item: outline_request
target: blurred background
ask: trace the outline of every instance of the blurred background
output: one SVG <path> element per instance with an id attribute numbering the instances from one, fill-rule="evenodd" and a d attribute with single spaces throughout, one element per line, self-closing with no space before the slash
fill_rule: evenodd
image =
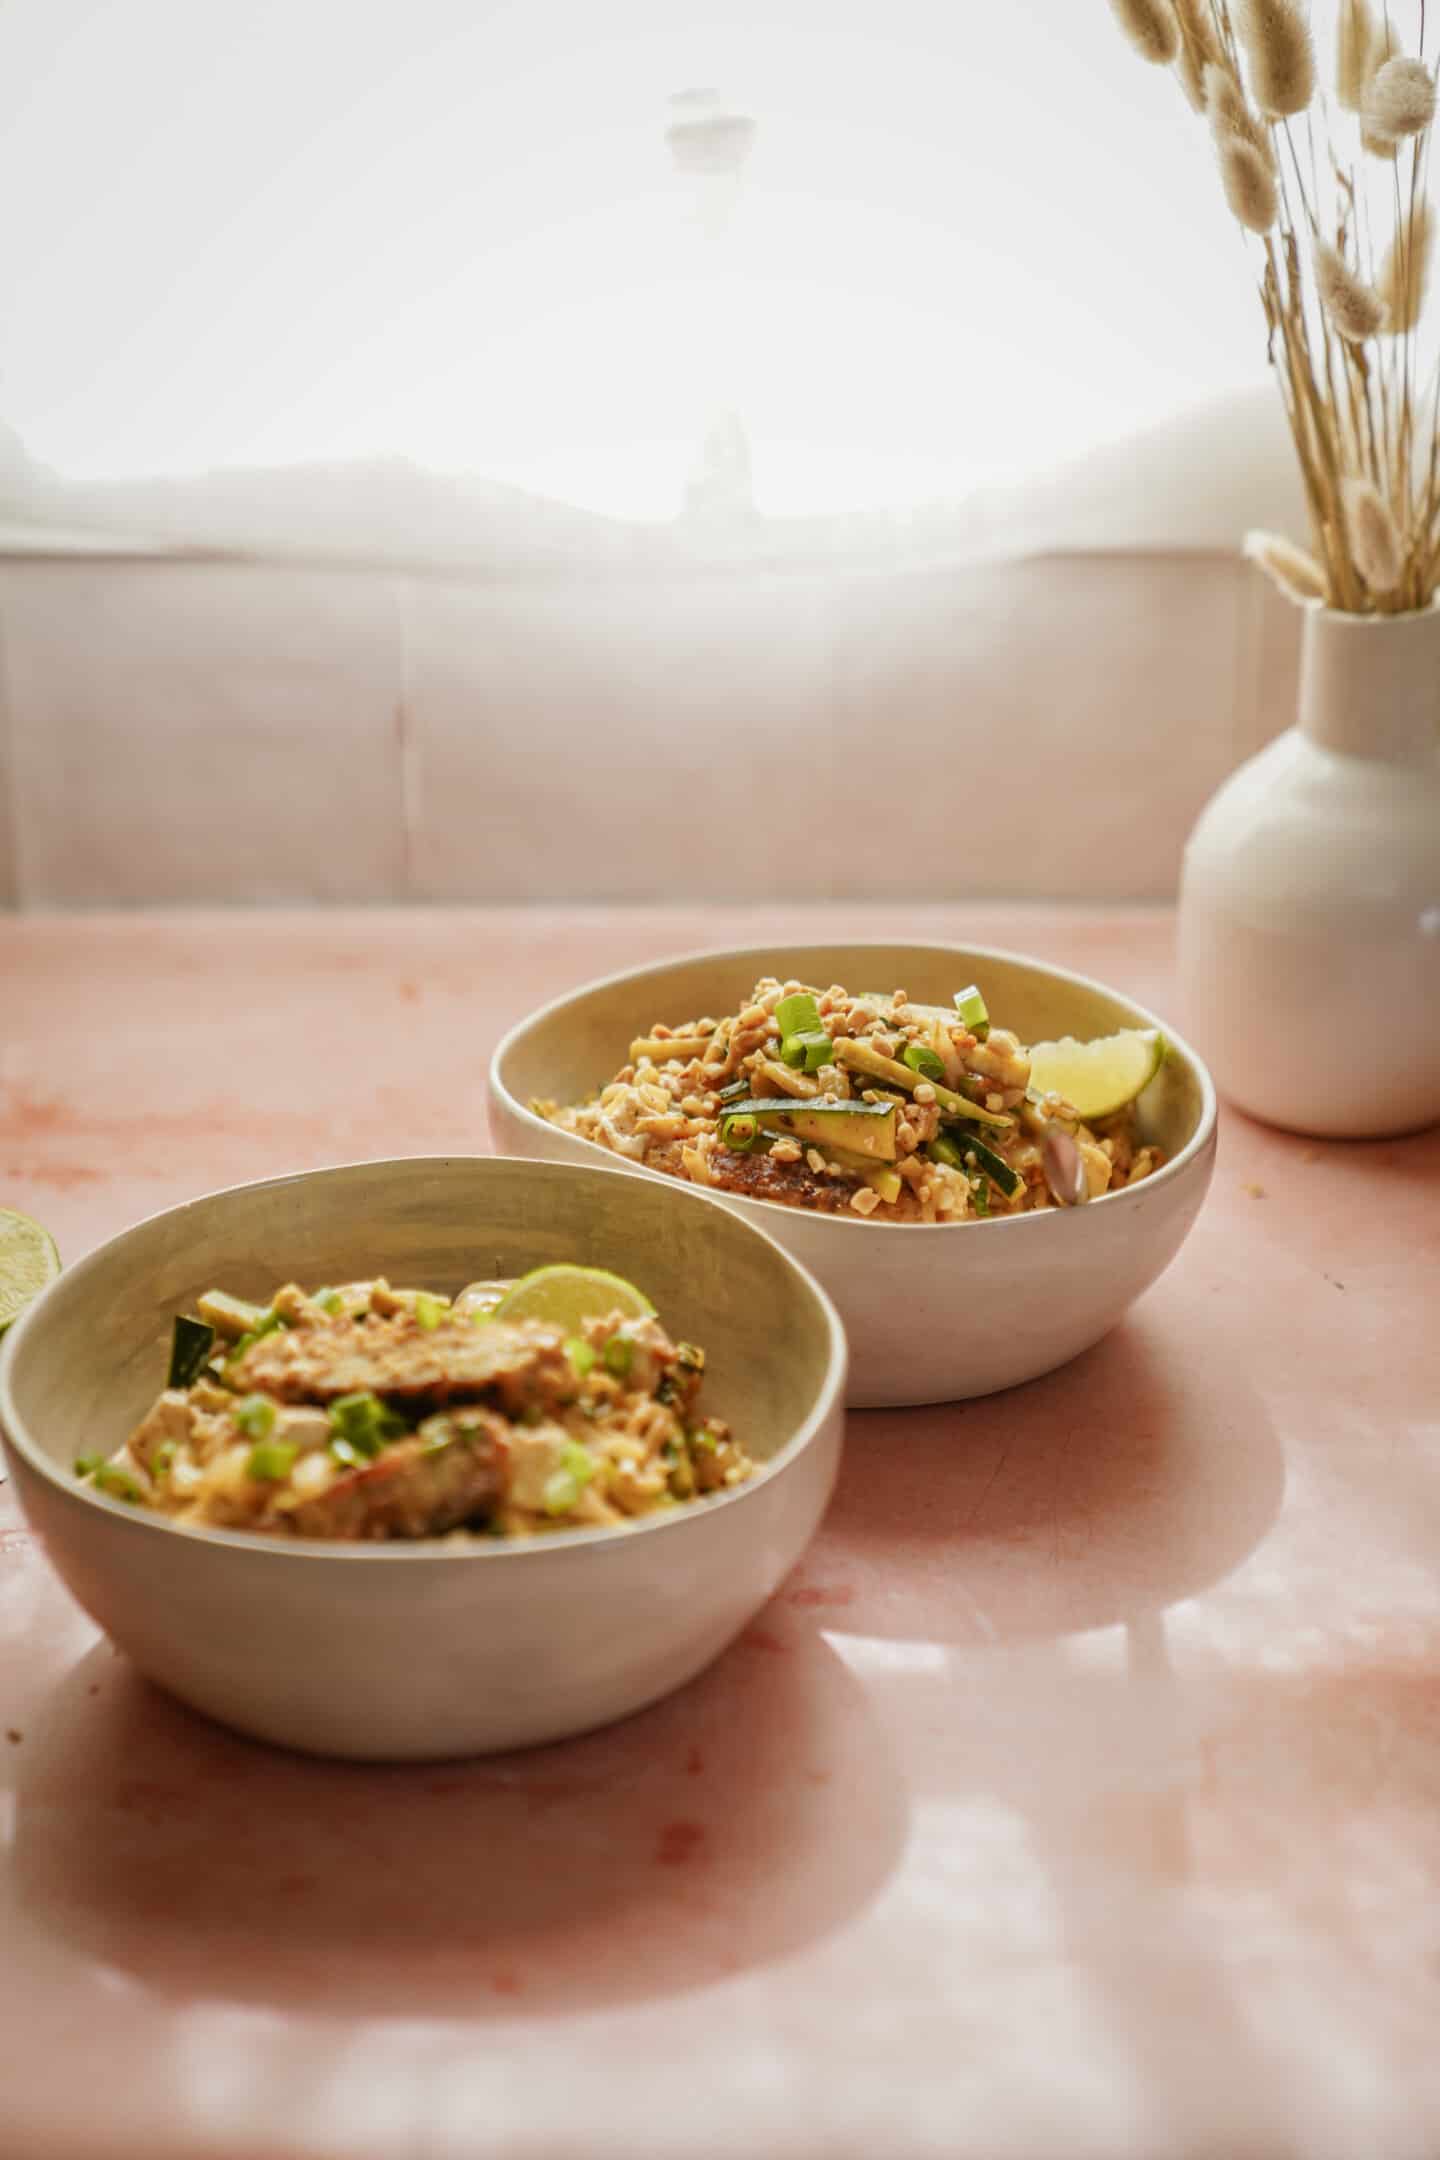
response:
<path id="1" fill-rule="evenodd" d="M 923 859 L 929 893 L 1168 897 L 1186 830 L 1222 775 L 1291 717 L 1296 625 L 1237 558 L 1247 525 L 1305 530 L 1246 250 L 1219 197 L 1207 135 L 1167 72 L 1140 65 L 1101 0 L 1022 0 L 988 9 L 896 0 L 880 14 L 851 0 L 613 1 L 359 0 L 0 0 L 0 904 L 32 908 L 160 902 L 903 894 Z M 847 845 L 795 850 L 796 805 Z"/>

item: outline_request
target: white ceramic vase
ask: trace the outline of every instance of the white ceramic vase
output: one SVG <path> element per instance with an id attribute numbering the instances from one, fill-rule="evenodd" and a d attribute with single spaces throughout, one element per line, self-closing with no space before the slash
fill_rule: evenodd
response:
<path id="1" fill-rule="evenodd" d="M 1379 1137 L 1415 1130 L 1440 1119 L 1440 608 L 1396 617 L 1361 617 L 1310 608 L 1304 624 L 1298 723 L 1234 773 L 1206 808 L 1187 843 L 1179 897 L 1179 958 L 1186 1027 L 1224 1098 L 1256 1117 L 1292 1131 L 1324 1136 Z"/>

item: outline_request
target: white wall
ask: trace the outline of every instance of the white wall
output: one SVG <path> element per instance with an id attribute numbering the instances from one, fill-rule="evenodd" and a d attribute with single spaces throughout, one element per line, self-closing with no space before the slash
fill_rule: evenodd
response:
<path id="1" fill-rule="evenodd" d="M 1023 895 L 1162 899 L 1173 893 L 1185 832 L 1223 775 L 1292 717 L 1298 620 L 1232 553 L 1088 552 L 982 565 L 496 581 L 173 561 L 0 558 L 0 903 L 30 908 L 143 904 L 584 898 Z"/>

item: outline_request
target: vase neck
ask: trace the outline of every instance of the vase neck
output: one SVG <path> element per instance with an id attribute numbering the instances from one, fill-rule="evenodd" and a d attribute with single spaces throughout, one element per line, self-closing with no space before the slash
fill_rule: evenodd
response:
<path id="1" fill-rule="evenodd" d="M 1298 724 L 1312 742 L 1337 753 L 1393 762 L 1416 760 L 1440 747 L 1440 606 L 1427 611 L 1390 617 L 1352 616 L 1316 608 L 1307 612 L 1303 631 Z"/>

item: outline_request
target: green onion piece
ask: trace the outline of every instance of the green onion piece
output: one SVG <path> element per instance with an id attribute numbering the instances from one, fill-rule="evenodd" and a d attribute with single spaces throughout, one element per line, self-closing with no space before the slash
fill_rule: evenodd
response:
<path id="1" fill-rule="evenodd" d="M 781 999 L 775 1008 L 774 1022 L 782 1037 L 803 1033 L 820 1031 L 823 1025 L 817 1002 L 811 993 L 801 992 Z"/>
<path id="2" fill-rule="evenodd" d="M 960 1020 L 967 1030 L 974 1035 L 977 1041 L 987 1040 L 990 1029 L 990 1019 L 984 998 L 977 986 L 973 984 L 954 994 L 954 1000 Z"/>
<path id="3" fill-rule="evenodd" d="M 299 1451 L 295 1445 L 271 1441 L 260 1441 L 251 1449 L 246 1466 L 248 1475 L 256 1481 L 275 1482 L 283 1479 L 289 1475 Z"/>
<path id="4" fill-rule="evenodd" d="M 715 1452 L 718 1444 L 714 1433 L 705 1428 L 694 1428 L 687 1435 L 687 1442 L 692 1452 L 697 1451 L 709 1453 Z"/>
<path id="5" fill-rule="evenodd" d="M 82 1478 L 92 1476 L 104 1464 L 105 1458 L 98 1454 L 86 1454 L 76 1458 L 73 1467 L 75 1476 Z"/>
<path id="6" fill-rule="evenodd" d="M 202 1369 L 214 1346 L 217 1332 L 210 1324 L 183 1313 L 176 1316 L 173 1325 L 171 1354 L 166 1386 L 172 1389 L 187 1389 Z"/>
<path id="7" fill-rule="evenodd" d="M 577 1503 L 581 1487 L 573 1472 L 567 1469 L 558 1469 L 547 1478 L 543 1494 L 543 1503 L 546 1514 L 553 1517 L 565 1514 Z"/>
<path id="8" fill-rule="evenodd" d="M 608 1339 L 603 1348 L 603 1361 L 607 1370 L 617 1377 L 624 1378 L 628 1376 L 633 1365 L 634 1345 L 628 1338 L 617 1335 Z"/>
<path id="9" fill-rule="evenodd" d="M 177 1443 L 172 1440 L 166 1440 L 155 1452 L 151 1465 L 152 1475 L 159 1479 L 168 1475 L 177 1454 Z"/>
<path id="10" fill-rule="evenodd" d="M 438 1328 L 447 1310 L 446 1301 L 424 1290 L 416 1293 L 415 1314 L 419 1327 L 425 1331 L 432 1331 Z"/>
<path id="11" fill-rule="evenodd" d="M 930 1159 L 953 1169 L 963 1171 L 965 1166 L 962 1149 L 950 1135 L 942 1132 L 927 1144 L 924 1151 Z"/>
<path id="12" fill-rule="evenodd" d="M 565 1342 L 564 1347 L 566 1354 L 577 1377 L 582 1380 L 586 1378 L 597 1362 L 598 1353 L 591 1344 L 579 1337 L 572 1337 Z"/>
<path id="13" fill-rule="evenodd" d="M 749 1092 L 749 1083 L 747 1079 L 740 1077 L 728 1083 L 717 1092 L 717 1103 L 724 1104 L 739 1101 Z"/>
<path id="14" fill-rule="evenodd" d="M 345 1310 L 345 1302 L 340 1289 L 327 1289 L 315 1293 L 315 1300 L 330 1316 L 340 1316 Z"/>
<path id="15" fill-rule="evenodd" d="M 980 1217 L 988 1216 L 990 1209 L 989 1185 L 987 1178 L 981 1177 L 972 1181 L 971 1188 L 975 1212 Z"/>
<path id="16" fill-rule="evenodd" d="M 233 1407 L 234 1422 L 247 1436 L 257 1441 L 265 1440 L 273 1430 L 276 1413 L 274 1403 L 262 1394 L 254 1393 L 244 1398 Z"/>
<path id="17" fill-rule="evenodd" d="M 228 1362 L 236 1362 L 258 1341 L 281 1328 L 283 1324 L 281 1317 L 272 1308 L 261 1315 L 252 1329 L 240 1337 L 228 1353 Z"/>
<path id="18" fill-rule="evenodd" d="M 102 1461 L 93 1473 L 93 1483 L 97 1489 L 130 1504 L 140 1504 L 143 1498 L 140 1488 L 130 1476 L 115 1465 Z"/>
<path id="19" fill-rule="evenodd" d="M 759 1128 L 755 1116 L 744 1113 L 732 1112 L 721 1119 L 719 1136 L 722 1145 L 730 1151 L 745 1153 L 753 1150 L 759 1138 Z"/>
<path id="20" fill-rule="evenodd" d="M 901 1052 L 903 1063 L 927 1081 L 943 1081 L 945 1069 L 941 1059 L 933 1049 L 917 1042 L 906 1042 Z"/>
<path id="21" fill-rule="evenodd" d="M 582 1487 L 590 1482 L 595 1475 L 597 1466 L 594 1459 L 583 1445 L 573 1440 L 567 1440 L 561 1447 L 561 1460 L 563 1468 L 569 1471 Z"/>
<path id="22" fill-rule="evenodd" d="M 333 1435 L 349 1443 L 360 1456 L 373 1459 L 387 1441 L 405 1429 L 404 1422 L 372 1393 L 358 1392 L 337 1398 L 329 1405 L 328 1414 Z"/>
<path id="23" fill-rule="evenodd" d="M 824 1029 L 797 1033 L 783 1038 L 781 1049 L 782 1060 L 788 1066 L 808 1072 L 817 1072 L 833 1059 L 833 1043 Z"/>
<path id="24" fill-rule="evenodd" d="M 366 1459 L 349 1440 L 337 1435 L 331 1438 L 328 1451 L 333 1459 L 344 1466 L 358 1469 Z"/>

